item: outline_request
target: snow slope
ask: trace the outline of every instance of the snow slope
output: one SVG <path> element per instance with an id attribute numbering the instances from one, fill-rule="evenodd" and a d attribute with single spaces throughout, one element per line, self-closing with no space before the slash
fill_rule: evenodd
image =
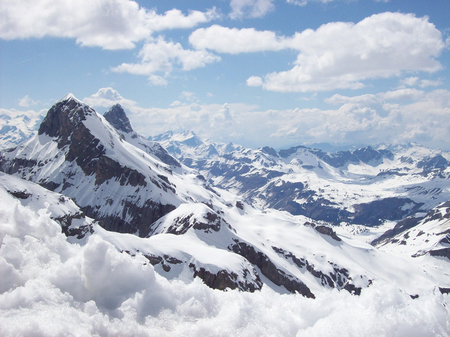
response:
<path id="1" fill-rule="evenodd" d="M 323 336 L 335 332 L 342 336 L 364 335 L 369 336 L 447 336 L 450 331 L 449 296 L 438 292 L 427 292 L 414 299 L 391 283 L 376 281 L 359 297 L 332 289 L 324 289 L 313 299 L 297 295 L 283 295 L 267 287 L 255 293 L 248 293 L 232 290 L 225 292 L 205 287 L 199 279 L 185 278 L 168 280 L 160 276 L 142 254 L 131 255 L 119 252 L 103 235 L 92 234 L 84 244 L 70 244 L 46 211 L 34 211 L 32 205 L 24 206 L 1 186 L 0 191 L 0 263 L 2 274 L 0 281 L 0 335 L 5 336 L 57 336 L 64 335 L 81 336 L 92 335 L 129 336 L 237 336 L 241 335 L 300 336 Z"/>

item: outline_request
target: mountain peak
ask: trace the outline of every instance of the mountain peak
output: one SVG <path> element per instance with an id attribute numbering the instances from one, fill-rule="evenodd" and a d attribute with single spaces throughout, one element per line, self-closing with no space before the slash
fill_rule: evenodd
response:
<path id="1" fill-rule="evenodd" d="M 86 120 L 87 116 L 96 114 L 95 110 L 94 110 L 84 103 L 76 98 L 73 94 L 67 94 L 53 105 L 48 111 L 38 130 L 38 135 L 45 134 L 52 137 L 60 137 L 64 135 L 68 135 L 81 121 Z"/>
<path id="2" fill-rule="evenodd" d="M 118 130 L 127 133 L 133 132 L 133 130 L 131 126 L 131 124 L 124 110 L 120 104 L 114 104 L 104 115 L 105 119 L 113 126 Z"/>
<path id="3" fill-rule="evenodd" d="M 77 99 L 72 93 L 69 93 L 67 94 L 54 104 L 56 104 L 62 102 L 67 102 L 72 100 L 77 102 L 79 103 L 83 103 L 83 102 Z"/>

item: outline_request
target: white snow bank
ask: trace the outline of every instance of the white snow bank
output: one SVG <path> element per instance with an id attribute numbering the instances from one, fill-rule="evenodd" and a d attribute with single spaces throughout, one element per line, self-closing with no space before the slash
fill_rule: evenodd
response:
<path id="1" fill-rule="evenodd" d="M 260 292 L 246 293 L 235 291 L 224 292 L 207 288 L 198 278 L 188 284 L 178 280 L 168 281 L 155 273 L 153 268 L 140 254 L 133 257 L 119 252 L 110 244 L 97 235 L 92 235 L 84 246 L 68 243 L 57 225 L 45 211 L 36 212 L 22 205 L 1 188 L 0 191 L 0 336 L 58 336 L 62 335 L 81 336 L 247 336 L 323 336 L 328 335 L 351 336 L 449 336 L 450 330 L 449 296 L 438 293 L 421 295 L 417 300 L 385 283 L 376 283 L 364 291 L 360 297 L 333 290 L 323 290 L 315 300 L 298 295 L 281 295 L 266 287 Z"/>

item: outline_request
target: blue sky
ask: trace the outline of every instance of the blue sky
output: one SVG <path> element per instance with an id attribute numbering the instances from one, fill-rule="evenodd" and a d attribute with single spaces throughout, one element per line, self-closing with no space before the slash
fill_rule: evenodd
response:
<path id="1" fill-rule="evenodd" d="M 202 1 L 58 0 L 0 0 L 0 107 L 3 113 L 42 113 L 69 91 L 102 113 L 115 103 L 120 103 L 126 110 L 136 131 L 146 136 L 155 135 L 170 130 L 177 132 L 192 130 L 202 137 L 254 147 L 269 145 L 277 148 L 300 144 L 324 142 L 340 144 L 417 143 L 450 150 L 450 50 L 450 0 L 394 0 L 244 0 Z"/>

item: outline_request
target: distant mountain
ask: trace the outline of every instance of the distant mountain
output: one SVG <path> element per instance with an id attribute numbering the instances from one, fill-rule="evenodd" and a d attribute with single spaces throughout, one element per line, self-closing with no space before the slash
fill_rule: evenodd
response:
<path id="1" fill-rule="evenodd" d="M 166 133 L 161 144 L 175 157 L 184 164 L 201 172 L 213 186 L 237 193 L 243 200 L 258 207 L 273 208 L 289 212 L 294 215 L 304 215 L 316 220 L 326 221 L 337 225 L 343 223 L 376 226 L 388 220 L 393 221 L 400 220 L 419 211 L 427 211 L 444 201 L 450 199 L 450 153 L 425 148 L 412 144 L 404 146 L 389 147 L 383 146 L 376 148 L 370 146 L 349 151 L 327 152 L 319 149 L 300 146 L 278 151 L 267 146 L 256 150 L 230 145 L 221 144 L 197 139 L 189 144 L 179 140 L 193 133 L 178 134 Z"/>
<path id="2" fill-rule="evenodd" d="M 118 104 L 102 116 L 69 93 L 48 111 L 35 136 L 15 147 L 0 152 L 0 186 L 8 195 L 34 210 L 44 210 L 60 223 L 63 231 L 72 240 L 83 240 L 91 235 L 97 235 L 110 242 L 120 251 L 131 255 L 142 254 L 158 273 L 169 278 L 199 277 L 208 286 L 217 289 L 239 289 L 245 291 L 257 291 L 266 285 L 280 292 L 299 293 L 310 299 L 327 289 L 345 290 L 353 294 L 359 294 L 377 280 L 393 283 L 410 294 L 433 290 L 437 280 L 406 261 L 391 256 L 367 244 L 340 237 L 325 223 L 313 223 L 311 219 L 269 209 L 261 210 L 248 204 L 239 196 L 211 186 L 202 174 L 195 169 L 187 167 L 171 156 L 159 143 L 143 138 L 134 132 L 123 109 Z M 218 170 L 236 165 L 244 176 L 254 170 L 277 170 L 282 173 L 290 162 L 304 160 L 303 165 L 312 165 L 316 159 L 305 162 L 309 155 L 299 148 L 283 156 L 269 148 L 254 151 L 230 144 L 215 145 L 198 139 L 190 133 L 179 136 L 173 143 L 181 149 L 192 149 L 185 155 L 198 165 L 198 156 L 203 152 L 219 158 Z M 334 172 L 326 162 L 321 161 L 312 169 L 300 167 L 315 173 L 319 164 L 330 172 Z M 218 187 L 220 178 L 225 183 L 228 178 L 226 172 L 215 181 L 210 173 L 202 169 Z M 439 159 L 436 164 L 422 165 L 434 174 L 433 165 L 441 165 Z M 176 135 L 171 135 L 161 142 L 171 141 Z M 228 182 L 239 181 L 239 175 Z M 217 154 L 210 154 L 214 147 Z M 206 159 L 203 165 L 211 165 Z"/>
<path id="3" fill-rule="evenodd" d="M 22 114 L 14 115 L 0 114 L 0 149 L 8 148 L 16 145 L 28 139 L 34 135 L 37 131 L 40 124 L 44 116 L 36 115 L 28 115 L 24 113 Z"/>
<path id="4" fill-rule="evenodd" d="M 423 217 L 416 217 L 412 216 L 404 219 L 398 223 L 393 229 L 389 230 L 371 243 L 381 248 L 382 246 L 384 250 L 394 251 L 414 257 L 419 257 L 427 254 L 431 256 L 444 258 L 450 261 L 450 201 L 447 201 L 434 208 Z"/>

